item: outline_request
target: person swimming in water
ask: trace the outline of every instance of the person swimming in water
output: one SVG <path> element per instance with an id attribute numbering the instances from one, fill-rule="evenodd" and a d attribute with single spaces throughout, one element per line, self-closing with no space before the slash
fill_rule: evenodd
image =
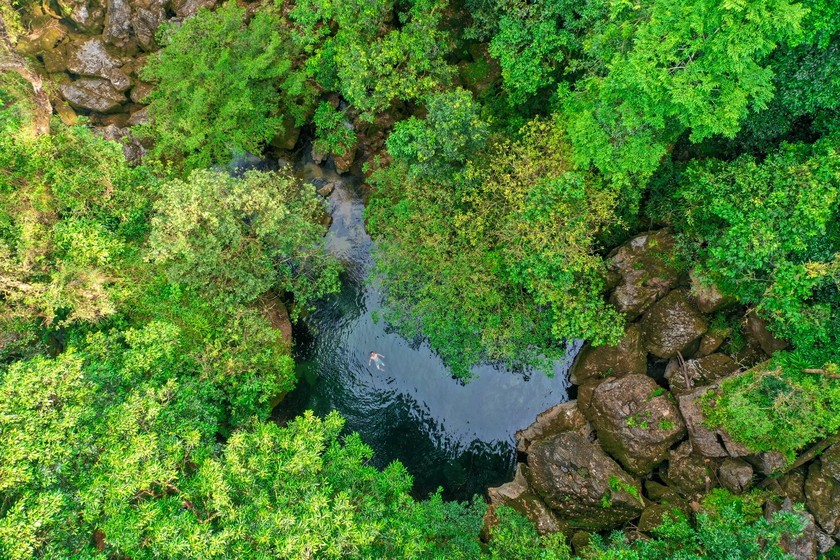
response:
<path id="1" fill-rule="evenodd" d="M 369 367 L 373 361 L 379 371 L 383 370 L 385 365 L 382 359 L 384 356 L 371 351 L 369 361 Z"/>

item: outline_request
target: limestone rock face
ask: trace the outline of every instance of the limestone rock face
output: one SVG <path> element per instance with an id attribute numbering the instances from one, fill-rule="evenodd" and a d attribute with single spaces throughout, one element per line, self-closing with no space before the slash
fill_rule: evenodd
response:
<path id="1" fill-rule="evenodd" d="M 610 375 L 622 376 L 630 374 L 645 375 L 647 371 L 647 355 L 642 343 L 642 333 L 640 327 L 634 323 L 626 328 L 624 337 L 620 340 L 617 346 L 584 347 L 576 359 L 570 371 L 571 382 L 578 385 L 588 379 L 601 376 Z"/>
<path id="2" fill-rule="evenodd" d="M 552 508 L 569 527 L 597 531 L 615 527 L 638 516 L 644 507 L 637 482 L 598 447 L 577 433 L 563 433 L 535 442 L 529 450 L 529 467 L 527 474 L 530 485 L 548 506 Z"/>
<path id="3" fill-rule="evenodd" d="M 674 288 L 678 282 L 678 272 L 667 262 L 674 249 L 675 240 L 670 231 L 664 229 L 639 235 L 619 247 L 609 255 L 607 263 L 608 271 L 616 286 L 609 300 L 631 320 L 637 317 L 647 308 Z"/>
<path id="4" fill-rule="evenodd" d="M 709 385 L 739 370 L 738 364 L 729 357 L 723 354 L 717 353 L 697 359 L 688 360 L 684 362 L 684 367 L 680 367 L 678 359 L 672 359 L 666 368 L 665 377 L 668 381 L 671 392 L 678 396 L 692 391 L 697 387 Z"/>
<path id="5" fill-rule="evenodd" d="M 60 88 L 62 95 L 74 108 L 105 113 L 117 110 L 126 99 L 122 93 L 113 87 L 110 81 L 98 78 L 82 78 L 73 82 L 62 84 Z"/>
<path id="6" fill-rule="evenodd" d="M 533 442 L 561 432 L 575 432 L 586 438 L 591 434 L 592 428 L 577 406 L 577 401 L 572 401 L 559 404 L 539 414 L 533 424 L 522 430 L 516 432 L 517 450 L 522 453 L 527 453 Z"/>
<path id="7" fill-rule="evenodd" d="M 590 406 L 586 412 L 588 420 L 596 430 L 601 447 L 620 462 L 628 472 L 640 476 L 648 473 L 667 457 L 670 447 L 685 436 L 685 426 L 680 414 L 669 393 L 661 388 L 647 375 L 629 375 L 619 378 L 608 378 L 594 390 Z"/>
<path id="8" fill-rule="evenodd" d="M 708 324 L 701 314 L 691 305 L 684 292 L 680 290 L 673 290 L 661 300 L 651 306 L 642 318 L 641 325 L 647 350 L 658 357 L 667 359 L 675 356 L 679 353 L 685 353 L 708 329 Z"/>
<path id="9" fill-rule="evenodd" d="M 550 510 L 530 489 L 522 469 L 528 468 L 519 463 L 516 469 L 513 480 L 499 487 L 488 489 L 488 495 L 492 506 L 502 505 L 509 506 L 524 515 L 534 523 L 538 531 L 543 534 L 557 532 L 562 529 L 562 525 L 555 513 Z"/>

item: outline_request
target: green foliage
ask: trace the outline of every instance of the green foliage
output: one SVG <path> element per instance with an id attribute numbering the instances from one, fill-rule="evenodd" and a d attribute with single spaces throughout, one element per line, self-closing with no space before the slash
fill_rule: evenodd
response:
<path id="1" fill-rule="evenodd" d="M 377 189 L 369 207 L 369 224 L 378 241 L 377 272 L 382 274 L 389 310 L 387 318 L 412 336 L 422 334 L 460 377 L 467 375 L 469 366 L 484 360 L 499 360 L 511 364 L 544 364 L 543 359 L 562 355 L 566 338 L 586 338 L 598 344 L 616 340 L 621 334 L 621 320 L 603 301 L 603 262 L 594 252 L 598 231 L 614 217 L 615 194 L 590 175 L 574 170 L 568 160 L 568 147 L 564 134 L 554 123 L 534 122 L 523 133 L 522 141 L 499 140 L 483 156 L 467 162 L 463 169 L 450 177 L 418 176 L 410 173 L 409 163 L 399 160 L 374 178 Z"/>
<path id="2" fill-rule="evenodd" d="M 543 535 L 538 534 L 533 524 L 509 507 L 499 505 L 494 511 L 499 523 L 492 528 L 487 551 L 487 557 L 496 560 L 505 560 L 515 558 L 521 560 L 567 560 L 571 558 L 571 552 L 562 533 Z"/>
<path id="3" fill-rule="evenodd" d="M 613 3 L 607 24 L 594 27 L 595 32 L 586 42 L 584 65 L 601 70 L 575 81 L 573 93 L 563 86 L 561 96 L 572 142 L 580 161 L 593 164 L 617 180 L 623 181 L 634 177 L 643 179 L 653 172 L 670 144 L 686 130 L 690 130 L 692 140 L 698 141 L 713 135 L 733 136 L 751 109 L 764 108 L 772 96 L 772 70 L 761 64 L 778 44 L 796 37 L 805 9 L 789 0 L 765 0 L 743 3 L 723 2 L 719 0 L 657 0 L 643 4 Z"/>
<path id="4" fill-rule="evenodd" d="M 322 102 L 316 110 L 313 118 L 316 132 L 316 139 L 313 146 L 317 151 L 343 156 L 350 148 L 355 146 L 357 139 L 352 127 L 348 126 L 344 112 L 332 107 L 328 102 Z"/>
<path id="5" fill-rule="evenodd" d="M 202 10 L 179 25 L 165 28 L 160 32 L 163 48 L 152 55 L 143 70 L 143 77 L 157 85 L 147 99 L 154 122 L 146 128 L 155 138 L 154 156 L 180 163 L 187 171 L 229 161 L 232 153 L 239 150 L 260 153 L 264 144 L 293 124 L 301 125 L 311 112 L 316 95 L 303 73 L 293 64 L 296 52 L 291 41 L 280 33 L 281 21 L 269 11 L 259 11 L 245 24 L 245 9 L 231 1 L 214 11 Z"/>
<path id="6" fill-rule="evenodd" d="M 596 535 L 591 546 L 584 553 L 581 558 L 589 560 L 750 560 L 756 558 L 785 560 L 794 558 L 783 551 L 779 543 L 782 536 L 799 534 L 804 527 L 804 520 L 793 513 L 778 512 L 769 521 L 762 516 L 761 504 L 764 498 L 759 494 L 735 496 L 723 490 L 716 489 L 703 500 L 702 507 L 693 524 L 683 515 L 679 513 L 666 517 L 661 526 L 653 530 L 653 538 L 628 542 L 623 533 L 615 533 L 607 543 Z"/>
<path id="7" fill-rule="evenodd" d="M 136 258 L 131 245 L 145 234 L 150 192 L 157 184 L 155 176 L 145 167 L 132 168 L 126 165 L 120 145 L 94 137 L 89 130 L 80 127 L 66 128 L 56 122 L 54 134 L 32 138 L 15 130 L 15 119 L 10 119 L 0 139 L 0 284 L 4 297 L 0 306 L 4 320 L 15 317 L 38 318 L 46 324 L 60 323 L 64 325 L 79 321 L 96 321 L 115 312 L 118 304 L 132 289 L 123 270 Z"/>
<path id="8" fill-rule="evenodd" d="M 372 121 L 376 114 L 386 110 L 396 101 L 417 101 L 448 82 L 453 72 L 444 59 L 452 40 L 441 29 L 441 20 L 447 5 L 446 0 L 412 0 L 398 5 L 390 0 L 364 1 L 330 1 L 300 0 L 288 14 L 294 26 L 290 29 L 295 42 L 308 56 L 305 65 L 307 74 L 325 90 L 337 91 L 360 112 L 363 120 Z"/>
<path id="9" fill-rule="evenodd" d="M 412 175 L 420 176 L 430 174 L 437 177 L 444 178 L 486 146 L 489 133 L 489 124 L 482 119 L 480 105 L 473 100 L 471 94 L 465 90 L 458 88 L 447 92 L 430 95 L 427 101 L 427 118 L 421 120 L 414 117 L 397 123 L 387 142 L 388 151 L 395 158 L 408 164 Z"/>
<path id="10" fill-rule="evenodd" d="M 163 186 L 160 198 L 156 203 L 150 240 L 151 255 L 154 261 L 165 265 L 172 282 L 188 284 L 211 298 L 218 297 L 231 304 L 249 303 L 267 291 L 275 289 L 292 293 L 301 306 L 306 307 L 319 297 L 338 290 L 338 264 L 324 252 L 322 240 L 326 230 L 319 222 L 324 212 L 323 201 L 286 172 L 270 173 L 249 171 L 241 179 L 219 172 L 196 170 L 185 180 L 173 180 Z"/>

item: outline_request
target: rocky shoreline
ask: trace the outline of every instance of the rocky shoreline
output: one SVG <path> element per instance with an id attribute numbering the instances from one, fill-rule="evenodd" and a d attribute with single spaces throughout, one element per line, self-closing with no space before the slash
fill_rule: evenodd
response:
<path id="1" fill-rule="evenodd" d="M 784 544 L 797 560 L 813 559 L 835 546 L 840 538 L 840 444 L 836 443 L 819 456 L 790 468 L 788 461 L 778 452 L 753 453 L 723 430 L 707 427 L 701 400 L 725 379 L 765 366 L 770 355 L 787 344 L 773 337 L 755 314 L 731 307 L 731 302 L 692 275 L 679 274 L 673 262 L 674 238 L 667 229 L 639 234 L 609 254 L 611 301 L 629 319 L 623 339 L 614 347 L 584 347 L 571 369 L 571 380 L 577 387 L 577 399 L 554 407 L 540 414 L 532 425 L 516 434 L 520 459 L 512 482 L 487 490 L 492 504 L 485 521 L 492 526 L 495 506 L 508 505 L 529 517 L 541 532 L 563 532 L 578 551 L 587 544 L 593 532 L 622 528 L 636 538 L 658 526 L 667 513 L 678 510 L 688 515 L 697 510 L 700 498 L 719 486 L 737 494 L 757 486 L 770 491 L 764 507 L 767 515 L 803 502 L 806 530 L 798 540 Z M 726 309 L 740 320 L 741 347 L 727 343 L 733 336 L 733 328 L 716 326 L 711 314 Z"/>

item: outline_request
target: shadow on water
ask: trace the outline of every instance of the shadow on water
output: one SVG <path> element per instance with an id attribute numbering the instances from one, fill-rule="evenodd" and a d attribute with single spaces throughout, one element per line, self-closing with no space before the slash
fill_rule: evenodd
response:
<path id="1" fill-rule="evenodd" d="M 349 180 L 310 165 L 297 168 L 298 174 L 319 186 L 331 180 L 336 186 L 329 199 L 333 220 L 327 239 L 328 249 L 345 265 L 342 292 L 322 303 L 317 311 L 297 325 L 295 355 L 300 380 L 298 388 L 284 400 L 275 412 L 276 419 L 288 418 L 310 408 L 321 416 L 335 409 L 346 418 L 346 432 L 359 432 L 363 440 L 376 451 L 372 463 L 381 468 L 395 460 L 401 461 L 415 478 L 414 494 L 421 499 L 442 486 L 445 498 L 463 500 L 511 478 L 515 461 L 514 432 L 529 425 L 539 412 L 568 399 L 567 369 L 581 344 L 571 344 L 566 360 L 556 363 L 553 378 L 535 371 L 531 376 L 485 365 L 474 368 L 475 377 L 466 384 L 459 382 L 426 344 L 413 344 L 392 331 L 385 323 L 374 319 L 382 303 L 374 287 L 365 282 L 370 267 L 372 242 L 363 225 L 363 198 L 354 178 Z M 371 350 L 383 355 L 384 372 L 367 362 Z"/>

